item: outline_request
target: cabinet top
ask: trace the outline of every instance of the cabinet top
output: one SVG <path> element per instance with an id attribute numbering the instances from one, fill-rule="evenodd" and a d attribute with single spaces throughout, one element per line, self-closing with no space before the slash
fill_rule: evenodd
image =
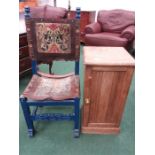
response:
<path id="1" fill-rule="evenodd" d="M 84 56 L 84 64 L 89 65 L 98 65 L 115 66 L 113 65 L 122 66 L 133 66 L 135 65 L 135 61 L 133 57 L 124 49 L 126 48 L 120 47 L 101 47 L 89 46 L 85 46 L 84 48 L 83 46 Z"/>

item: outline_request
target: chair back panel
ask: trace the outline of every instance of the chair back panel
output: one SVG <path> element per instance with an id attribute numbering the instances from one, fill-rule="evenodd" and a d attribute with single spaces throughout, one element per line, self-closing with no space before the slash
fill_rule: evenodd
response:
<path id="1" fill-rule="evenodd" d="M 80 32 L 79 27 L 79 20 L 75 19 L 60 19 L 40 18 L 33 18 L 29 17 L 31 18 L 26 18 L 26 24 L 28 37 L 28 41 L 31 55 L 32 59 L 39 61 L 43 61 L 64 60 L 79 60 L 80 48 L 80 40 L 79 36 Z"/>
<path id="2" fill-rule="evenodd" d="M 40 53 L 70 53 L 71 51 L 71 44 L 70 29 L 70 24 L 50 23 L 36 23 L 35 27 L 37 43 L 37 51 Z"/>

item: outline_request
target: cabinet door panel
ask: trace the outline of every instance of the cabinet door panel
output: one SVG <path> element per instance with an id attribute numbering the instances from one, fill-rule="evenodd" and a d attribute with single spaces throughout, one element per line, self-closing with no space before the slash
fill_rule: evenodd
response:
<path id="1" fill-rule="evenodd" d="M 102 69 L 100 72 L 99 68 L 93 69 L 93 67 L 91 73 L 92 77 L 91 84 L 90 103 L 89 122 L 89 126 L 93 126 L 92 125 L 94 122 L 97 126 L 97 122 L 100 126 L 104 126 L 106 127 L 108 123 L 109 128 L 110 127 L 117 126 L 118 122 L 119 115 L 119 111 L 117 109 L 119 108 L 121 100 L 119 95 L 123 89 L 123 83 L 126 73 L 125 69 L 122 70 L 122 68 L 114 68 L 110 67 L 112 68 L 103 68 Z"/>

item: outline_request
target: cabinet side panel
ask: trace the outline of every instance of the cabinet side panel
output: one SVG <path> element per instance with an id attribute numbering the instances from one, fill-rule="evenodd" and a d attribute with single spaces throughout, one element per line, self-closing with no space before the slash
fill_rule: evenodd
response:
<path id="1" fill-rule="evenodd" d="M 121 121 L 124 109 L 128 94 L 130 86 L 131 83 L 134 70 L 134 68 L 133 67 L 129 67 L 127 71 L 126 71 L 124 76 L 122 80 L 121 81 L 120 80 L 121 84 L 120 83 L 121 87 L 118 87 L 116 93 L 115 105 L 116 104 L 117 104 L 117 108 L 116 108 L 114 113 L 113 114 L 113 118 L 114 116 L 117 125 L 119 126 Z"/>

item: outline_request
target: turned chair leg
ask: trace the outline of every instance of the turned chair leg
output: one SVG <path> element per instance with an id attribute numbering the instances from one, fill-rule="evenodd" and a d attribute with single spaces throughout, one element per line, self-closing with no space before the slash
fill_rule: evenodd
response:
<path id="1" fill-rule="evenodd" d="M 34 129 L 33 122 L 30 115 L 30 109 L 28 105 L 27 106 L 26 98 L 22 98 L 24 97 L 20 98 L 20 101 L 24 115 L 25 120 L 27 125 L 28 131 L 28 133 L 29 137 L 33 137 L 34 133 Z"/>
<path id="2" fill-rule="evenodd" d="M 49 65 L 49 73 L 52 74 L 53 74 L 51 70 L 52 70 L 53 62 L 50 62 Z"/>
<path id="3" fill-rule="evenodd" d="M 75 138 L 78 138 L 80 135 L 79 122 L 80 117 L 79 119 L 79 112 L 80 114 L 79 110 L 80 104 L 80 99 L 78 98 L 75 99 L 74 110 L 74 115 L 75 113 L 74 122 L 74 129 L 73 134 Z"/>

